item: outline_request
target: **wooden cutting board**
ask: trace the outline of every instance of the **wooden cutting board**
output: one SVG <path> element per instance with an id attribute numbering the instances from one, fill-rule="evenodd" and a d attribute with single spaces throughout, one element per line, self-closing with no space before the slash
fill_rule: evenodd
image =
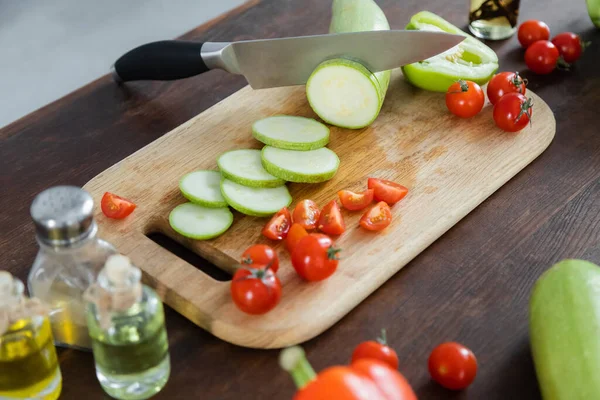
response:
<path id="1" fill-rule="evenodd" d="M 178 180 L 186 173 L 200 169 L 216 169 L 216 157 L 225 151 L 240 148 L 262 148 L 251 136 L 251 124 L 258 119 L 277 114 L 285 114 L 316 117 L 308 105 L 303 87 L 281 88 L 256 91 L 246 87 L 98 175 L 84 186 L 99 203 L 104 192 L 109 191 L 133 200 L 139 207 L 124 221 L 109 220 L 102 215 L 99 206 L 96 212 L 101 236 L 112 243 L 144 271 L 145 281 L 155 287 L 166 303 L 198 325 L 226 341 L 243 346 L 258 348 L 279 348 L 311 339 L 334 324 L 416 256 L 544 151 L 555 136 L 555 121 L 551 110 L 539 97 L 528 91 L 534 102 L 533 125 L 516 134 L 505 133 L 496 128 L 492 119 L 492 107 L 488 105 L 474 119 L 462 120 L 449 114 L 442 94 L 423 91 L 407 85 L 398 69 L 394 74 L 381 114 L 370 127 L 355 131 L 331 127 L 330 148 L 340 156 L 340 170 L 331 181 L 321 184 L 288 184 L 295 202 L 310 197 L 322 207 L 342 189 L 363 191 L 368 177 L 380 177 L 398 182 L 410 188 L 409 196 L 393 207 L 394 221 L 383 233 L 371 233 L 357 227 L 361 213 L 344 213 L 347 230 L 336 243 L 344 250 L 338 270 L 331 278 L 319 283 L 306 283 L 295 274 L 284 246 L 276 246 L 282 262 L 278 276 L 284 285 L 281 304 L 264 316 L 249 316 L 237 310 L 229 298 L 230 283 L 217 281 L 147 238 L 147 234 L 157 232 L 166 234 L 224 270 L 232 273 L 242 252 L 253 243 L 269 243 L 259 234 L 267 219 L 237 215 L 232 228 L 218 239 L 203 242 L 184 239 L 169 228 L 168 214 L 177 205 L 186 201 L 179 193 Z"/>

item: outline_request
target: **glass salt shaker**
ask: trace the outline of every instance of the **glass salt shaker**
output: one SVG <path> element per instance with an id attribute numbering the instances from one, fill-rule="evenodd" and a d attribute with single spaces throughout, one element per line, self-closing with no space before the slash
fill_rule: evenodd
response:
<path id="1" fill-rule="evenodd" d="M 51 308 L 50 319 L 56 345 L 86 350 L 91 350 L 91 341 L 88 333 L 86 319 L 86 309 L 83 293 L 96 279 L 107 258 L 117 252 L 113 246 L 97 237 L 97 226 L 93 217 L 94 202 L 90 194 L 76 186 L 56 186 L 42 192 L 34 199 L 30 210 L 36 229 L 36 237 L 40 248 L 28 277 L 28 288 L 31 295 L 36 297 Z"/>
<path id="2" fill-rule="evenodd" d="M 100 273 L 96 284 L 92 285 L 85 293 L 85 299 L 89 302 L 87 315 L 89 332 L 92 342 L 97 377 L 104 391 L 112 397 L 123 400 L 135 400 L 148 399 L 160 391 L 167 382 L 170 374 L 170 361 L 163 306 L 156 292 L 147 286 L 141 284 L 141 271 L 132 265 L 127 257 L 120 255 L 112 255 L 108 260 L 105 267 Z"/>
<path id="3" fill-rule="evenodd" d="M 0 271 L 0 399 L 9 400 L 37 399 L 50 400 L 58 399 L 62 388 L 62 379 L 52 335 L 47 308 L 37 299 L 30 299 L 24 296 L 24 284 L 6 271 Z"/>

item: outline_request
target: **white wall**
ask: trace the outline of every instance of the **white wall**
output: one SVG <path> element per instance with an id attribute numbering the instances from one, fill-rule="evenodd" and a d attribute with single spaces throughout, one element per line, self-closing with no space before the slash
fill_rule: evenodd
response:
<path id="1" fill-rule="evenodd" d="M 150 41 L 173 38 L 244 2 L 244 0 L 0 0 L 0 127 L 5 125 L 55 100 L 106 73 L 111 64 L 123 53 L 136 46 Z"/>

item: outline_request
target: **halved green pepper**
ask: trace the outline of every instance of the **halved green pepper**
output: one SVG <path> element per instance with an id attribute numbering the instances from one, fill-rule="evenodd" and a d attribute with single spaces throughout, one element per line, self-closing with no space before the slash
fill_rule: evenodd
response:
<path id="1" fill-rule="evenodd" d="M 409 82 L 416 86 L 427 90 L 439 92 L 446 92 L 449 86 L 459 79 L 473 81 L 481 85 L 487 83 L 498 69 L 498 57 L 492 49 L 442 18 L 428 11 L 422 11 L 412 16 L 410 22 L 406 27 L 407 30 L 417 30 L 440 31 L 466 36 L 465 40 L 458 45 L 440 54 L 426 60 L 402 67 L 403 74 Z"/>

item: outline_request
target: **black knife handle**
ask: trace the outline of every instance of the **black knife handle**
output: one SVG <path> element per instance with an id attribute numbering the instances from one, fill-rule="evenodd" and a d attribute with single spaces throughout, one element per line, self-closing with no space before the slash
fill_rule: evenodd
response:
<path id="1" fill-rule="evenodd" d="M 167 40 L 145 44 L 134 49 L 121 56 L 114 64 L 112 68 L 113 78 L 118 82 L 123 82 L 141 80 L 174 80 L 191 77 L 200 74 L 209 70 L 201 55 L 201 50 L 204 43 L 198 42 Z"/>

